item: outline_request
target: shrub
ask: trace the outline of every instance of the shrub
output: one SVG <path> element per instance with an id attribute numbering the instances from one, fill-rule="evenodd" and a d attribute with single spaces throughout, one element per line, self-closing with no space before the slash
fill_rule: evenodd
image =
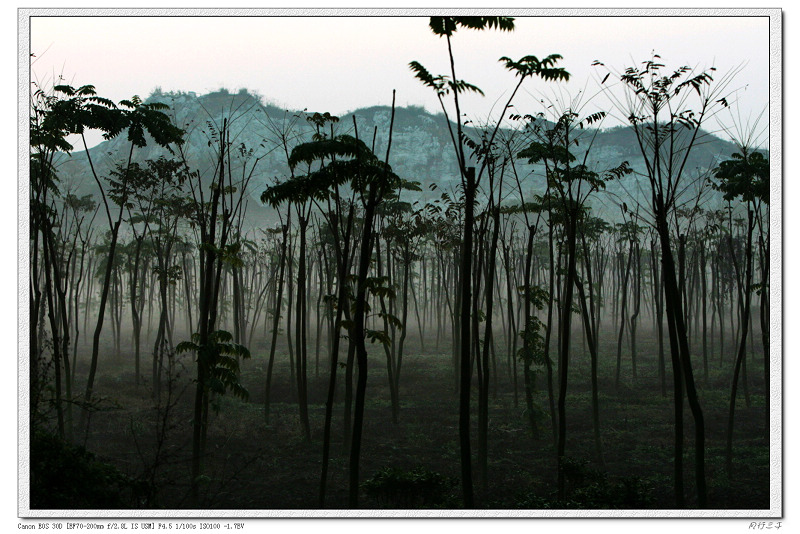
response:
<path id="1" fill-rule="evenodd" d="M 361 485 L 367 495 L 375 499 L 380 507 L 401 509 L 422 508 L 434 508 L 443 507 L 447 502 L 450 490 L 455 486 L 455 481 L 435 472 L 419 467 L 409 470 L 390 467 L 385 467 L 377 472 L 374 476 Z"/>
<path id="2" fill-rule="evenodd" d="M 150 494 L 147 484 L 130 478 L 111 465 L 97 460 L 94 455 L 82 447 L 74 446 L 50 434 L 39 432 L 32 435 L 30 454 L 30 509 L 96 509 L 129 508 L 141 496 Z"/>
<path id="3" fill-rule="evenodd" d="M 609 477 L 607 473 L 592 468 L 586 460 L 564 457 L 561 468 L 567 482 L 567 498 L 563 501 L 550 497 L 542 497 L 532 491 L 518 495 L 517 502 L 518 508 L 541 509 L 646 509 L 652 502 L 652 488 L 640 477 Z"/>

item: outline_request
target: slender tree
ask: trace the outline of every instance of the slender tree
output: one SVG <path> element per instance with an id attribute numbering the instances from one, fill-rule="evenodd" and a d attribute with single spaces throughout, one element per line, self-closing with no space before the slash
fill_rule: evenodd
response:
<path id="1" fill-rule="evenodd" d="M 479 30 L 496 28 L 505 31 L 514 30 L 514 19 L 507 17 L 430 17 L 429 26 L 433 33 L 446 39 L 450 68 L 450 76 L 442 75 L 434 76 L 418 62 L 411 62 L 410 67 L 418 80 L 435 91 L 443 111 L 457 158 L 464 200 L 464 218 L 459 270 L 459 347 L 460 352 L 459 413 L 459 440 L 461 452 L 461 463 L 463 498 L 465 508 L 472 508 L 474 504 L 472 476 L 470 434 L 470 391 L 472 371 L 471 365 L 473 349 L 471 344 L 473 339 L 470 312 L 472 305 L 474 210 L 480 179 L 486 167 L 486 159 L 477 174 L 474 167 L 468 166 L 464 140 L 464 129 L 459 94 L 467 92 L 483 93 L 479 88 L 457 77 L 451 39 L 459 27 Z M 488 144 L 492 145 L 514 97 L 527 77 L 538 76 L 545 80 L 566 80 L 570 76 L 565 70 L 554 66 L 562 56 L 552 55 L 540 60 L 535 56 L 526 56 L 517 61 L 504 57 L 500 59 L 508 70 L 514 73 L 519 79 L 488 140 Z M 455 124 L 454 132 L 443 98 L 451 93 L 453 97 Z"/>
<path id="2" fill-rule="evenodd" d="M 612 98 L 621 111 L 625 113 L 633 129 L 645 166 L 645 177 L 649 186 L 647 209 L 660 242 L 666 318 L 668 326 L 675 381 L 675 409 L 676 425 L 683 416 L 679 400 L 685 392 L 694 421 L 695 441 L 695 476 L 698 507 L 705 508 L 708 504 L 707 497 L 705 463 L 705 421 L 695 383 L 687 330 L 685 310 L 682 302 L 678 268 L 673 248 L 676 237 L 675 219 L 679 196 L 685 191 L 687 161 L 692 150 L 702 139 L 701 125 L 721 106 L 728 106 L 723 93 L 733 74 L 729 75 L 714 83 L 714 67 L 702 72 L 683 66 L 668 74 L 664 74 L 660 56 L 655 54 L 640 67 L 629 67 L 619 77 L 626 92 L 622 99 Z M 680 508 L 684 503 L 678 468 L 683 447 L 676 431 L 676 503 Z M 696 97 L 691 108 L 690 97 Z"/>
<path id="3" fill-rule="evenodd" d="M 191 340 L 178 343 L 176 352 L 193 352 L 197 354 L 197 369 L 193 407 L 192 453 L 190 487 L 191 506 L 200 507 L 200 486 L 203 481 L 210 396 L 223 394 L 228 391 L 241 398 L 247 398 L 249 392 L 239 383 L 239 360 L 249 358 L 250 352 L 243 346 L 232 342 L 233 336 L 228 332 L 218 328 L 221 282 L 224 265 L 239 262 L 240 242 L 234 241 L 240 234 L 236 224 L 245 205 L 245 192 L 259 159 L 250 166 L 242 165 L 243 175 L 234 182 L 233 177 L 229 118 L 225 117 L 220 125 L 208 124 L 211 137 L 209 145 L 214 147 L 216 157 L 210 184 L 205 186 L 201 172 L 190 170 L 185 152 L 181 151 L 189 188 L 192 220 L 200 235 L 199 258 L 198 332 L 192 333 Z M 242 160 L 248 155 L 241 146 Z"/>
<path id="4" fill-rule="evenodd" d="M 717 186 L 723 193 L 725 199 L 729 201 L 737 198 L 744 202 L 747 213 L 746 237 L 744 245 L 745 260 L 744 273 L 736 258 L 734 249 L 732 231 L 728 237 L 732 255 L 734 268 L 737 274 L 738 295 L 741 330 L 736 356 L 730 396 L 728 421 L 726 435 L 726 467 L 729 479 L 732 475 L 733 465 L 732 447 L 735 406 L 739 376 L 745 357 L 751 310 L 751 301 L 753 270 L 753 235 L 755 227 L 755 213 L 760 213 L 762 203 L 768 203 L 769 165 L 768 160 L 759 152 L 750 150 L 745 145 L 739 153 L 734 153 L 731 159 L 722 162 L 714 175 L 720 181 Z M 764 354 L 765 363 L 769 355 Z M 767 380 L 766 385 L 769 393 Z"/>

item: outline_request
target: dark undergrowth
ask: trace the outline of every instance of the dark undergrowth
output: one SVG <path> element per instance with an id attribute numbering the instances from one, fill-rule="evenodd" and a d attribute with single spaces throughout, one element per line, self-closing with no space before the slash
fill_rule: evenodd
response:
<path id="1" fill-rule="evenodd" d="M 601 345 L 599 397 L 602 458 L 597 455 L 594 443 L 588 358 L 577 344 L 573 357 L 567 401 L 567 455 L 563 466 L 566 483 L 565 499 L 557 499 L 555 448 L 544 373 L 537 374 L 535 400 L 537 428 L 533 433 L 526 411 L 521 368 L 515 397 L 513 381 L 502 346 L 497 346 L 497 384 L 490 391 L 487 473 L 481 473 L 475 461 L 476 506 L 491 509 L 674 509 L 675 503 L 673 479 L 674 437 L 671 378 L 667 375 L 667 394 L 662 396 L 653 340 L 641 339 L 636 381 L 632 377 L 630 354 L 625 355 L 619 388 L 615 383 L 615 344 Z M 31 450 L 31 508 L 185 508 L 188 504 L 191 432 L 191 372 L 154 402 L 149 384 L 134 386 L 130 360 L 102 363 L 98 384 L 100 402 L 90 418 L 90 429 L 77 446 L 66 445 L 45 434 L 35 434 Z M 203 509 L 317 509 L 318 503 L 324 412 L 328 368 L 323 346 L 318 377 L 312 350 L 309 355 L 309 414 L 312 431 L 312 444 L 305 442 L 299 422 L 287 354 L 279 351 L 274 376 L 270 426 L 265 425 L 263 409 L 266 350 L 243 364 L 242 383 L 251 391 L 248 402 L 226 397 L 215 399 L 208 431 L 208 455 L 201 487 Z M 400 420 L 393 424 L 382 348 L 371 346 L 361 466 L 361 507 L 370 509 L 459 508 L 461 504 L 458 404 L 449 348 L 429 342 L 425 353 L 411 345 L 404 360 L 400 391 Z M 750 407 L 740 392 L 736 415 L 733 477 L 727 478 L 724 458 L 730 374 L 714 358 L 706 381 L 699 361 L 695 365 L 699 393 L 707 424 L 706 471 L 709 507 L 722 510 L 770 508 L 769 445 L 764 439 L 764 394 L 759 354 L 749 362 Z M 347 508 L 348 457 L 343 434 L 344 369 L 338 371 L 326 508 Z M 692 417 L 687 406 L 684 416 L 684 478 L 687 507 L 695 506 Z M 477 449 L 477 389 L 473 395 L 473 455 Z"/>

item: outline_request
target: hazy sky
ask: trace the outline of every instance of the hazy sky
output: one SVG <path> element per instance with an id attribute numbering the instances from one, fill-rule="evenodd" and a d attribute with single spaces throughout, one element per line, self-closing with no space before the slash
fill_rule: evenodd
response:
<path id="1" fill-rule="evenodd" d="M 392 88 L 397 90 L 397 105 L 416 104 L 438 112 L 439 106 L 433 92 L 416 81 L 407 66 L 416 59 L 435 74 L 449 73 L 446 42 L 430 33 L 424 17 L 143 17 L 32 17 L 31 24 L 32 79 L 46 83 L 61 74 L 72 85 L 94 84 L 99 94 L 116 101 L 136 95 L 146 96 L 155 88 L 205 93 L 220 88 L 254 90 L 279 106 L 340 114 L 362 107 L 391 103 Z M 517 111 L 537 112 L 536 99 L 597 93 L 597 79 L 605 73 L 590 65 L 596 59 L 619 71 L 646 60 L 654 50 L 668 66 L 716 67 L 718 75 L 741 69 L 728 89 L 736 91 L 743 116 L 757 115 L 768 103 L 769 30 L 767 17 L 516 17 L 514 32 L 459 30 L 453 39 L 457 75 L 481 88 L 487 96 L 467 98 L 463 108 L 470 118 L 483 121 L 505 103 L 515 80 L 497 61 L 502 55 L 517 59 L 530 53 L 540 58 L 556 52 L 564 57 L 560 64 L 572 74 L 572 81 L 564 86 L 530 79 L 516 101 Z M 608 108 L 606 97 L 600 96 L 591 103 Z"/>

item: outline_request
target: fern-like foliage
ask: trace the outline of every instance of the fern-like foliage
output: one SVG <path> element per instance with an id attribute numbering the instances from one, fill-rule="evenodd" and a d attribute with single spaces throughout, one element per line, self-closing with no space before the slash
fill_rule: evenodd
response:
<path id="1" fill-rule="evenodd" d="M 362 160 L 377 159 L 364 142 L 349 135 L 342 135 L 329 139 L 324 139 L 302 144 L 297 146 L 293 149 L 288 162 L 292 170 L 302 163 L 309 164 L 317 161 L 330 160 L 334 160 L 338 158 L 354 158 Z"/>
<path id="2" fill-rule="evenodd" d="M 583 217 L 578 227 L 578 231 L 582 236 L 591 241 L 596 240 L 605 233 L 612 231 L 612 227 L 608 222 L 601 218 L 587 215 L 588 216 Z"/>
<path id="3" fill-rule="evenodd" d="M 452 92 L 460 94 L 470 92 L 485 96 L 482 90 L 478 87 L 464 80 L 457 80 L 453 81 L 450 76 L 442 75 L 434 76 L 423 66 L 419 62 L 413 61 L 409 63 L 410 70 L 415 73 L 415 77 L 419 80 L 426 86 L 435 90 L 439 96 L 443 96 Z"/>
<path id="4" fill-rule="evenodd" d="M 439 94 L 445 94 L 444 92 L 446 84 L 443 76 L 434 76 L 422 65 L 416 61 L 409 62 L 409 67 L 417 79 L 421 81 L 424 85 L 433 89 Z"/>
<path id="5" fill-rule="evenodd" d="M 744 151 L 732 154 L 731 159 L 721 162 L 720 166 L 715 170 L 715 176 L 720 182 L 714 185 L 715 189 L 722 192 L 725 200 L 732 200 L 738 197 L 747 202 L 753 202 L 759 200 L 769 204 L 769 161 L 762 153 Z"/>
<path id="6" fill-rule="evenodd" d="M 433 33 L 440 36 L 451 36 L 460 27 L 477 30 L 490 29 L 497 29 L 503 31 L 514 31 L 514 19 L 510 17 L 430 17 L 429 26 Z"/>
<path id="7" fill-rule="evenodd" d="M 527 159 L 529 163 L 534 164 L 546 160 L 562 164 L 567 164 L 576 160 L 575 156 L 564 146 L 534 141 L 526 148 L 517 153 L 518 158 Z"/>
<path id="8" fill-rule="evenodd" d="M 193 352 L 197 354 L 198 364 L 204 367 L 207 372 L 205 386 L 207 390 L 218 395 L 223 395 L 229 391 L 236 397 L 246 401 L 249 396 L 249 392 L 239 381 L 239 359 L 250 359 L 250 352 L 246 347 L 232 342 L 233 337 L 229 332 L 221 330 L 209 333 L 207 343 L 202 344 L 200 334 L 196 333 L 191 336 L 191 341 L 185 341 L 178 344 L 176 348 L 177 353 Z"/>
<path id="9" fill-rule="evenodd" d="M 170 117 L 163 112 L 169 107 L 161 103 L 143 103 L 138 96 L 120 102 L 120 106 L 115 105 L 111 100 L 97 96 L 94 86 L 86 85 L 77 88 L 67 85 L 55 85 L 48 104 L 48 112 L 42 125 L 42 131 L 47 132 L 55 139 L 60 139 L 57 144 L 61 150 L 69 151 L 73 148 L 63 139 L 67 134 L 83 134 L 88 128 L 102 131 L 105 139 L 112 139 L 127 131 L 128 139 L 134 146 L 142 147 L 147 144 L 145 132 L 159 145 L 169 149 L 171 144 L 182 144 L 184 131 L 171 123 Z M 32 139 L 32 145 L 40 142 L 42 138 Z"/>
<path id="10" fill-rule="evenodd" d="M 516 61 L 504 56 L 499 61 L 503 63 L 506 69 L 514 72 L 516 76 L 525 77 L 536 75 L 546 81 L 568 81 L 571 75 L 563 68 L 554 66 L 563 57 L 558 54 L 552 54 L 540 60 L 535 56 L 531 55 L 527 55 Z"/>
<path id="11" fill-rule="evenodd" d="M 261 201 L 276 207 L 284 202 L 295 203 L 303 203 L 309 200 L 322 201 L 334 192 L 337 187 L 349 184 L 357 191 L 364 192 L 371 183 L 381 182 L 387 192 L 400 188 L 418 190 L 419 184 L 401 179 L 392 171 L 390 166 L 382 161 L 360 140 L 348 135 L 342 135 L 331 138 L 323 138 L 294 147 L 288 163 L 294 168 L 301 163 L 310 164 L 317 162 L 325 163 L 319 169 L 306 175 L 295 176 L 283 182 L 267 188 L 261 195 Z"/>

